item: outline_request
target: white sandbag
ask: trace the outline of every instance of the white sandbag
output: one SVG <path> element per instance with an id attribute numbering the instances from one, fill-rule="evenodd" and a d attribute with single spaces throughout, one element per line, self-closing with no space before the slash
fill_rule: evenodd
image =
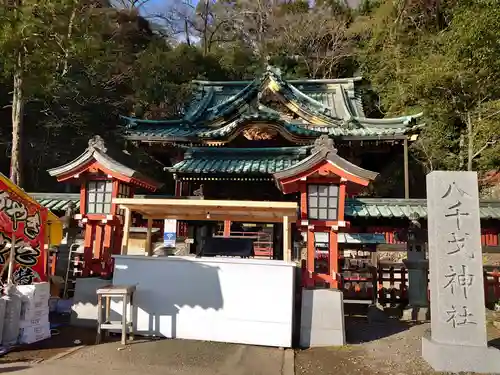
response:
<path id="1" fill-rule="evenodd" d="M 26 320 L 38 319 L 49 314 L 50 284 L 47 282 L 42 282 L 38 283 L 34 283 L 29 285 L 20 285 L 16 286 L 17 293 L 21 295 L 23 302 L 21 312 L 21 320 L 25 321 Z"/>
<path id="2" fill-rule="evenodd" d="M 49 314 L 50 310 L 49 309 L 48 300 L 47 304 L 43 303 L 31 304 L 24 301 L 23 300 L 20 315 L 21 320 L 26 320 L 37 319 L 44 316 Z"/>
<path id="3" fill-rule="evenodd" d="M 41 282 L 28 285 L 17 285 L 16 288 L 17 292 L 22 296 L 24 302 L 28 303 L 28 305 L 41 305 L 48 305 L 48 301 L 50 297 L 50 283 L 46 282 Z"/>
<path id="4" fill-rule="evenodd" d="M 0 344 L 2 343 L 3 329 L 3 324 L 5 317 L 6 304 L 6 300 L 2 298 L 0 298 Z"/>
<path id="5" fill-rule="evenodd" d="M 47 319 L 46 321 L 37 323 L 32 325 L 22 327 L 19 332 L 19 344 L 29 344 L 43 340 L 51 337 L 50 328 L 50 324 Z"/>
<path id="6" fill-rule="evenodd" d="M 38 318 L 27 320 L 21 320 L 20 323 L 20 331 L 24 328 L 35 326 L 46 325 L 50 326 L 49 319 L 49 315 L 45 315 Z"/>
<path id="7" fill-rule="evenodd" d="M 2 346 L 8 346 L 15 345 L 17 342 L 19 334 L 21 315 L 21 310 L 22 302 L 21 297 L 14 293 L 11 292 L 6 295 L 2 297 L 0 297 L 6 301 L 6 306 L 3 323 L 2 342 Z"/>

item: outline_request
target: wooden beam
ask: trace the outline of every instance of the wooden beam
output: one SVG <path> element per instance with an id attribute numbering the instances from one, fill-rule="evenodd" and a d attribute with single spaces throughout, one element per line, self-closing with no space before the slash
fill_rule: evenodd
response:
<path id="1" fill-rule="evenodd" d="M 224 221 L 228 220 L 233 222 L 266 223 L 282 223 L 282 217 L 274 216 L 254 216 L 250 214 L 248 215 L 235 215 L 227 214 L 211 215 L 207 219 L 207 216 L 201 215 L 185 215 L 177 214 L 179 215 L 171 214 L 172 215 L 164 214 L 154 214 L 150 212 L 146 212 L 136 211 L 139 213 L 146 219 L 162 220 L 163 219 L 174 219 L 186 221 L 190 220 L 195 221 Z M 289 221 L 295 220 L 295 216 L 292 218 L 289 217 Z"/>
<path id="2" fill-rule="evenodd" d="M 409 199 L 409 170 L 408 149 L 408 139 L 405 137 L 403 145 L 404 145 L 404 185 L 405 191 L 404 195 L 405 199 Z"/>
<path id="3" fill-rule="evenodd" d="M 198 207 L 208 210 L 215 208 L 215 209 L 230 208 L 242 210 L 250 209 L 263 211 L 271 209 L 278 210 L 297 210 L 297 204 L 293 202 L 249 201 L 221 200 L 200 200 L 178 199 L 161 199 L 121 198 L 114 198 L 113 203 L 119 204 L 130 208 L 151 207 L 161 207 L 165 209 L 171 209 L 175 207 L 181 208 Z"/>
<path id="4" fill-rule="evenodd" d="M 124 210 L 125 211 L 123 234 L 122 242 L 121 255 L 127 255 L 128 250 L 128 246 L 132 217 L 132 213 L 130 209 L 126 207 Z"/>
<path id="5" fill-rule="evenodd" d="M 291 225 L 291 221 L 290 221 L 288 216 L 284 216 L 283 219 L 283 260 L 289 262 L 291 261 L 291 249 L 290 245 L 291 241 L 291 230 L 290 232 Z"/>
<path id="6" fill-rule="evenodd" d="M 147 222 L 146 242 L 146 250 L 147 256 L 152 256 L 152 250 L 153 252 L 152 245 L 152 231 L 153 219 L 148 219 Z"/>

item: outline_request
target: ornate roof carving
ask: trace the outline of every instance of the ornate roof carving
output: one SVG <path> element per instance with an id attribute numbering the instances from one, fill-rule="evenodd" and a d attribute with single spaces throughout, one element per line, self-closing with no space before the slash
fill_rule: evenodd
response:
<path id="1" fill-rule="evenodd" d="M 337 153 L 337 149 L 335 147 L 334 140 L 326 135 L 321 135 L 321 136 L 317 138 L 314 142 L 312 150 L 312 153 L 315 153 L 323 151 L 332 152 Z"/>
<path id="2" fill-rule="evenodd" d="M 295 80 L 285 81 L 281 76 L 281 71 L 277 68 L 268 66 L 265 72 L 253 81 L 229 82 L 194 81 L 199 87 L 199 97 L 193 101 L 183 118 L 175 120 L 143 120 L 125 117 L 126 121 L 134 126 L 128 130 L 128 138 L 135 140 L 160 141 L 169 140 L 195 142 L 199 139 L 199 133 L 206 133 L 207 128 L 213 130 L 222 128 L 231 123 L 236 121 L 253 108 L 254 112 L 259 110 L 263 95 L 271 95 L 299 119 L 294 119 L 299 127 L 332 136 L 341 137 L 347 136 L 376 138 L 398 136 L 416 132 L 424 125 L 418 123 L 419 115 L 385 119 L 373 119 L 365 117 L 360 94 L 355 83 L 361 79 L 355 78 L 324 80 Z M 183 133 L 183 139 L 179 138 Z"/>
<path id="3" fill-rule="evenodd" d="M 94 149 L 102 151 L 104 153 L 108 152 L 107 151 L 107 148 L 105 147 L 105 143 L 102 137 L 98 135 L 96 135 L 92 137 L 88 142 L 89 149 Z"/>

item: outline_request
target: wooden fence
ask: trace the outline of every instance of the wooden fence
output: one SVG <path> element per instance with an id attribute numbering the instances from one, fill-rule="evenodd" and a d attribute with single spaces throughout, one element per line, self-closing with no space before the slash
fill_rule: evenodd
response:
<path id="1" fill-rule="evenodd" d="M 343 270 L 339 284 L 344 294 L 344 299 L 348 301 L 371 302 L 378 302 L 384 305 L 394 305 L 406 304 L 408 301 L 408 270 L 400 263 L 379 263 L 378 268 L 372 267 L 362 270 Z M 500 269 L 489 266 L 484 266 L 484 286 L 485 300 L 487 304 L 491 304 L 500 301 Z M 78 277 L 81 272 L 82 260 L 76 257 L 73 261 L 74 267 L 71 273 L 71 277 Z M 51 255 L 48 262 L 49 268 L 49 274 L 54 274 L 55 269 L 54 262 L 55 256 Z"/>
<path id="2" fill-rule="evenodd" d="M 400 263 L 380 263 L 378 268 L 372 267 L 362 272 L 344 272 L 341 279 L 342 281 L 341 286 L 346 300 L 361 301 L 372 301 L 376 300 L 383 305 L 391 305 L 406 304 L 408 301 L 408 270 Z M 500 269 L 489 266 L 484 267 L 484 286 L 485 300 L 487 304 L 495 303 L 500 300 Z M 428 298 L 431 297 L 428 290 Z"/>

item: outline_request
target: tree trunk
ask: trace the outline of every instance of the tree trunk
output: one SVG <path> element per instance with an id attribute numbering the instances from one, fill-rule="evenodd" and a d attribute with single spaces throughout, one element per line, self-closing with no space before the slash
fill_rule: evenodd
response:
<path id="1" fill-rule="evenodd" d="M 66 45 L 64 49 L 64 54 L 63 67 L 61 75 L 64 76 L 68 73 L 69 67 L 69 57 L 70 52 L 69 43 L 72 37 L 74 21 L 76 17 L 77 7 L 77 1 L 74 1 L 72 10 L 68 24 L 68 29 L 66 37 Z"/>
<path id="2" fill-rule="evenodd" d="M 459 149 L 458 153 L 459 159 L 459 170 L 463 170 L 465 162 L 464 154 L 465 136 L 464 132 L 462 129 L 460 132 L 459 145 Z"/>
<path id="3" fill-rule="evenodd" d="M 19 52 L 13 79 L 12 111 L 12 141 L 11 156 L 10 179 L 16 184 L 20 186 L 22 183 L 22 164 L 21 160 L 22 154 L 22 138 L 23 110 L 23 71 L 22 52 Z"/>
<path id="4" fill-rule="evenodd" d="M 205 0 L 204 17 L 203 42 L 203 46 L 204 56 L 208 56 L 208 29 L 209 1 Z"/>
<path id="5" fill-rule="evenodd" d="M 191 46 L 190 35 L 188 21 L 186 18 L 184 21 L 184 31 L 186 40 L 186 44 L 189 46 Z"/>
<path id="6" fill-rule="evenodd" d="M 467 170 L 472 172 L 473 168 L 473 164 L 474 154 L 473 147 L 474 149 L 473 142 L 473 131 L 472 122 L 471 118 L 470 113 L 467 113 L 467 127 L 468 145 L 467 149 L 468 153 L 468 157 Z"/>

